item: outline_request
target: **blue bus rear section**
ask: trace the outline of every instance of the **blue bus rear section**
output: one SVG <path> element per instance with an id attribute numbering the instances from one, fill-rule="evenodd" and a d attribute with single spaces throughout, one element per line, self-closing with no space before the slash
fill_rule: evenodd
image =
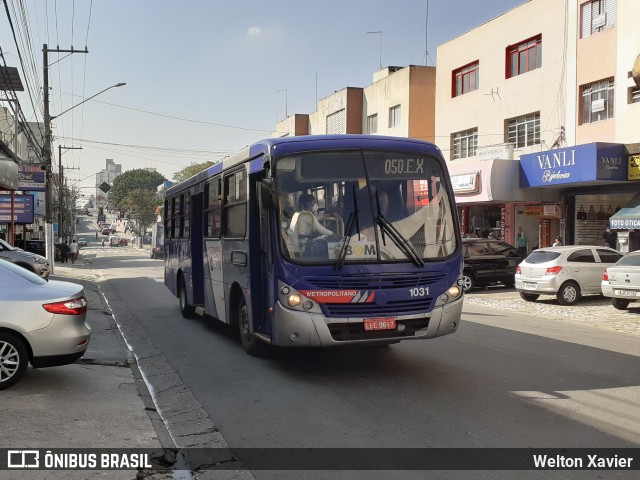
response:
<path id="1" fill-rule="evenodd" d="M 432 338 L 455 332 L 459 324 L 463 300 L 460 279 L 463 264 L 459 226 L 449 176 L 442 156 L 434 144 L 405 138 L 352 135 L 277 138 L 260 141 L 168 190 L 163 217 L 165 233 L 165 285 L 177 296 L 183 316 L 204 315 L 238 327 L 244 348 L 251 354 L 262 354 L 268 345 L 290 347 L 394 343 L 402 340 Z M 321 211 L 315 218 L 300 205 L 312 195 Z M 308 219 L 306 226 L 320 224 L 321 236 L 304 231 L 302 219 Z"/>

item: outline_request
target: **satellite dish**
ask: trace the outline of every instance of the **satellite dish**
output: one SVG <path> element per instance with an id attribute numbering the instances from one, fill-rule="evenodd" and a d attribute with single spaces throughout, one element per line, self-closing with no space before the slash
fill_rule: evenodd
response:
<path id="1" fill-rule="evenodd" d="M 632 71 L 632 76 L 637 86 L 640 87 L 640 54 L 639 54 L 634 63 L 634 65 Z"/>

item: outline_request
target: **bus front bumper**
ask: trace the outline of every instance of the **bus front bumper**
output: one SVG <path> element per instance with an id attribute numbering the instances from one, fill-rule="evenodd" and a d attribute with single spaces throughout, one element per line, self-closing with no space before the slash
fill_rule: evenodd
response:
<path id="1" fill-rule="evenodd" d="M 393 343 L 403 340 L 432 338 L 449 334 L 455 332 L 459 324 L 463 305 L 463 296 L 461 298 L 445 305 L 436 307 L 429 313 L 414 315 L 396 316 L 396 330 L 387 330 L 365 331 L 363 318 L 330 318 L 321 314 L 297 311 L 286 308 L 278 301 L 276 304 L 274 315 L 274 332 L 272 344 L 283 347 L 324 347 L 354 344 L 378 344 Z"/>

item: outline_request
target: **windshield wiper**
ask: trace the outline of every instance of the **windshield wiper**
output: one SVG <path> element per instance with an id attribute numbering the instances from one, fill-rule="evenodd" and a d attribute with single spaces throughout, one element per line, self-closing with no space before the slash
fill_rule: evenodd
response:
<path id="1" fill-rule="evenodd" d="M 359 213 L 355 187 L 353 185 L 354 211 L 350 213 L 345 230 L 345 234 L 340 252 L 337 260 L 334 266 L 334 270 L 339 270 L 343 267 L 354 227 L 357 226 L 358 238 L 360 240 L 360 234 Z"/>
<path id="2" fill-rule="evenodd" d="M 425 265 L 423 260 L 416 252 L 409 242 L 388 220 L 381 212 L 379 202 L 378 193 L 376 192 L 377 207 L 378 213 L 376 217 L 376 223 L 379 225 L 384 245 L 384 235 L 385 231 L 387 234 L 407 257 L 418 267 L 422 267 Z"/>

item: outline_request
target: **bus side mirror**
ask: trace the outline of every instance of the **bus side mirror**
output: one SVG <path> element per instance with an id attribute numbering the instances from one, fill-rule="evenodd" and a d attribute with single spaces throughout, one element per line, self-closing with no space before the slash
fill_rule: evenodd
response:
<path id="1" fill-rule="evenodd" d="M 259 188 L 261 199 L 262 207 L 266 209 L 271 209 L 275 208 L 276 204 L 274 199 L 273 184 L 271 178 L 266 178 L 260 181 Z"/>

